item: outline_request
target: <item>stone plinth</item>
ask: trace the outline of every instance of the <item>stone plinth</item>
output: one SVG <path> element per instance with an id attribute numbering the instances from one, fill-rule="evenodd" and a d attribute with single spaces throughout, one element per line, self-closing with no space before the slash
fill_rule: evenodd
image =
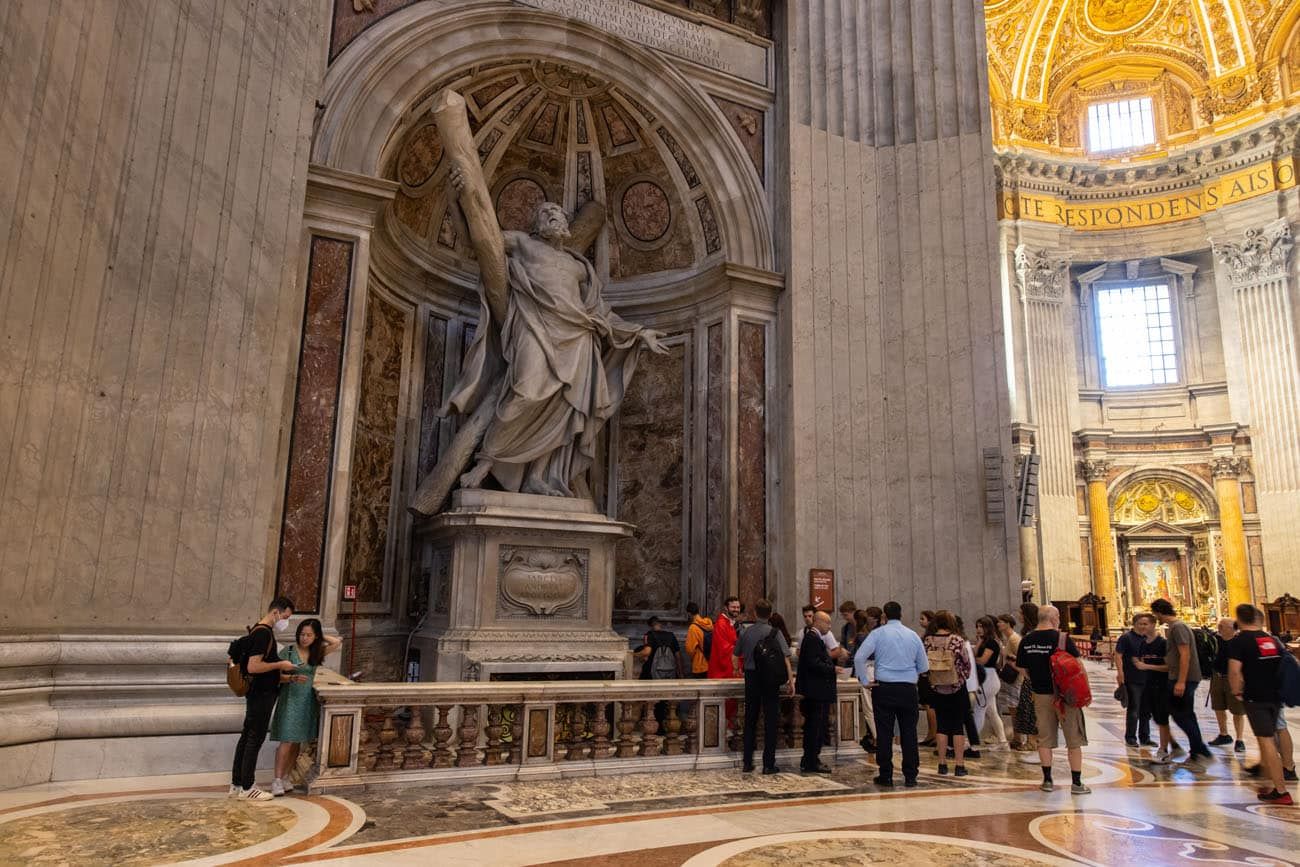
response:
<path id="1" fill-rule="evenodd" d="M 422 680 L 491 680 L 494 675 L 586 672 L 593 678 L 622 676 L 628 650 L 626 641 L 611 630 L 615 544 L 632 533 L 632 527 L 598 513 L 592 501 L 490 491 L 466 490 L 454 493 L 450 510 L 419 522 L 416 528 L 417 584 L 427 589 L 430 614 L 411 642 L 420 651 Z"/>

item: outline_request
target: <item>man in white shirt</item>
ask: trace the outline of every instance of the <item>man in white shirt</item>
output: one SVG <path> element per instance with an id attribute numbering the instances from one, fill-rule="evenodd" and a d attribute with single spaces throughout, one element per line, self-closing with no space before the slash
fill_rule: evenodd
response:
<path id="1" fill-rule="evenodd" d="M 818 609 L 811 605 L 805 605 L 802 610 L 804 624 L 793 637 L 791 648 L 794 656 L 797 660 L 798 650 L 806 633 L 810 631 L 816 631 L 814 627 L 814 619 Z M 820 635 L 832 659 L 841 664 L 845 664 L 848 660 L 848 654 L 841 647 L 832 631 L 828 631 Z"/>

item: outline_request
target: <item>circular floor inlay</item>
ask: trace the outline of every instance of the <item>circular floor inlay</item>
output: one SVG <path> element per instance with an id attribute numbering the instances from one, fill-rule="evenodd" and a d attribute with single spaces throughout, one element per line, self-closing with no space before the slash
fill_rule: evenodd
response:
<path id="1" fill-rule="evenodd" d="M 187 798 L 175 800 L 132 800 L 78 807 L 24 816 L 0 824 L 0 864 L 111 864 L 115 865 L 152 864 L 207 857 L 253 846 L 285 833 L 298 821 L 293 811 L 279 805 L 210 798 Z"/>
<path id="2" fill-rule="evenodd" d="M 763 867 L 792 864 L 811 865 L 857 865 L 886 864 L 925 867 L 937 864 L 987 865 L 991 867 L 1019 867 L 1031 865 L 1068 863 L 1058 858 L 978 841 L 961 840 L 929 835 L 882 832 L 846 832 L 812 832 L 745 839 L 706 850 L 687 861 L 684 867 L 702 867 L 706 864 L 730 867 Z"/>

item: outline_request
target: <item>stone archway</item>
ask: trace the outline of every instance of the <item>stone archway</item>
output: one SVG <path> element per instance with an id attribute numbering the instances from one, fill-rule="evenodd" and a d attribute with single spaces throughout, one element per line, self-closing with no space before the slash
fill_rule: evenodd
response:
<path id="1" fill-rule="evenodd" d="M 433 84 L 458 70 L 511 57 L 536 57 L 594 71 L 629 92 L 640 94 L 669 128 L 691 132 L 679 138 L 681 150 L 701 174 L 704 184 L 715 192 L 718 229 L 729 261 L 765 270 L 772 269 L 774 258 L 771 218 L 762 186 L 749 168 L 750 158 L 733 135 L 726 118 L 703 92 L 660 56 L 585 23 L 495 0 L 464 4 L 452 13 L 434 4 L 421 4 L 394 13 L 370 28 L 335 59 L 326 77 L 321 99 L 324 107 L 314 135 L 313 163 L 369 177 L 380 177 L 400 122 Z"/>

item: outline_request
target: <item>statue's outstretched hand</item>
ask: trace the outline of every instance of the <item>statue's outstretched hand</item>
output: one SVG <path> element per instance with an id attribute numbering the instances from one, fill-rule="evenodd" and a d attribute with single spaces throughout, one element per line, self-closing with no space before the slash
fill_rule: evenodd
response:
<path id="1" fill-rule="evenodd" d="M 449 173 L 449 180 L 452 187 L 458 195 L 464 190 L 466 183 L 465 177 L 459 163 L 453 163 L 450 168 Z"/>
<path id="2" fill-rule="evenodd" d="M 643 344 L 646 349 L 657 354 L 667 354 L 668 348 L 662 343 L 663 333 L 652 329 L 643 329 L 640 333 L 640 337 Z"/>

